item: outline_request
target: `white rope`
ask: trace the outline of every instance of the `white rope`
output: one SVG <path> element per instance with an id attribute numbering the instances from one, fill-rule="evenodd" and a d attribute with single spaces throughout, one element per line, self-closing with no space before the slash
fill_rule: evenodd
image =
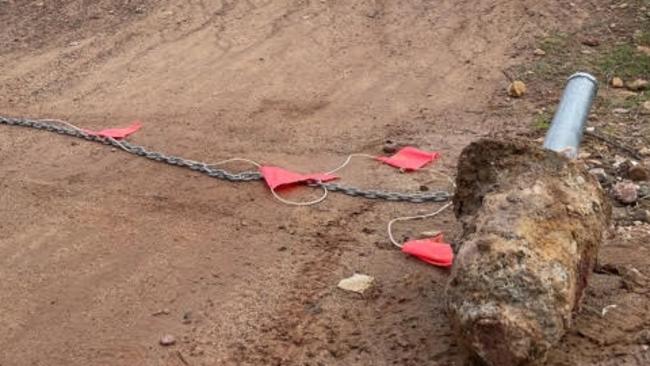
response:
<path id="1" fill-rule="evenodd" d="M 272 188 L 271 192 L 276 200 L 288 205 L 297 206 L 308 206 L 317 204 L 323 201 L 327 198 L 329 192 L 326 187 L 321 187 L 324 192 L 322 196 L 314 200 L 306 202 L 298 202 L 285 199 L 279 196 Z M 261 168 L 261 164 L 253 160 L 245 158 L 236 157 L 204 165 L 209 166 L 215 166 L 227 164 L 233 162 L 244 162 L 252 165 L 258 168 Z M 88 133 L 88 132 L 69 122 L 57 119 L 42 119 L 38 122 L 58 123 L 62 124 L 76 131 Z M 106 138 L 124 150 L 130 152 L 121 142 L 111 137 L 104 137 Z M 345 164 L 336 170 L 340 169 L 349 163 L 351 156 Z"/>
<path id="2" fill-rule="evenodd" d="M 272 188 L 270 188 L 272 194 L 276 200 L 287 205 L 298 206 L 308 206 L 317 204 L 323 201 L 327 198 L 329 192 L 326 187 L 322 186 L 321 187 L 324 191 L 322 196 L 314 200 L 306 202 L 300 202 L 288 200 L 282 197 Z M 221 165 L 233 162 L 243 162 L 248 163 L 257 167 L 261 169 L 262 165 L 255 161 L 244 158 L 236 157 L 234 158 L 228 159 L 214 163 L 209 164 L 205 164 L 209 166 Z"/>
<path id="3" fill-rule="evenodd" d="M 276 193 L 274 189 L 271 188 L 271 191 L 274 197 L 279 201 L 285 204 L 295 206 L 308 206 L 317 204 L 323 201 L 327 198 L 329 191 L 326 187 L 322 186 L 321 187 L 323 190 L 323 195 L 320 197 L 314 200 L 306 202 L 300 202 L 287 200 L 281 197 Z"/>
<path id="4" fill-rule="evenodd" d="M 41 120 L 37 120 L 37 122 L 56 123 L 62 124 L 70 128 L 79 132 L 88 133 L 92 134 L 93 133 L 82 129 L 71 123 L 63 120 L 55 119 L 39 119 Z M 105 138 L 121 148 L 127 152 L 131 153 L 131 151 L 124 146 L 121 142 L 116 139 L 112 137 L 106 136 L 100 136 Z"/>
<path id="5" fill-rule="evenodd" d="M 387 228 L 388 235 L 391 243 L 401 249 L 403 245 L 396 241 L 392 232 L 392 227 L 394 223 L 402 221 L 418 220 L 433 217 L 439 214 L 452 205 L 454 203 L 450 202 L 434 212 L 428 214 L 413 216 L 406 216 L 393 219 L 388 223 Z M 354 157 L 364 157 L 376 160 L 376 157 L 371 155 L 360 153 L 353 154 L 350 154 L 347 158 L 341 165 L 326 173 L 328 174 L 332 174 L 346 167 Z M 447 179 L 455 190 L 456 186 L 455 182 L 449 175 L 429 169 L 428 172 L 432 175 L 442 176 Z M 401 172 L 404 172 L 404 169 L 400 169 Z"/>
<path id="6" fill-rule="evenodd" d="M 237 157 L 220 161 L 214 163 L 206 164 L 208 166 L 213 166 L 222 165 L 233 162 L 244 162 L 253 165 L 258 168 L 261 168 L 261 164 L 255 161 L 249 159 Z"/>
<path id="7" fill-rule="evenodd" d="M 418 220 L 433 217 L 439 214 L 452 205 L 452 202 L 449 202 L 434 212 L 422 215 L 400 217 L 390 220 L 387 226 L 387 230 L 389 238 L 392 244 L 396 246 L 401 249 L 403 246 L 403 244 L 398 243 L 395 239 L 392 232 L 392 227 L 395 222 L 402 221 Z"/>
<path id="8" fill-rule="evenodd" d="M 346 167 L 351 161 L 353 157 L 364 157 L 369 158 L 375 160 L 376 158 L 377 157 L 367 154 L 360 153 L 356 153 L 354 154 L 350 154 L 344 162 L 336 168 L 326 173 L 327 174 L 333 174 L 338 171 Z"/>
<path id="9" fill-rule="evenodd" d="M 431 213 L 420 215 L 414 216 L 410 216 L 398 217 L 393 219 L 388 223 L 387 228 L 388 235 L 391 243 L 401 249 L 403 245 L 396 241 L 393 235 L 392 231 L 392 227 L 394 223 L 403 221 L 418 220 L 433 217 L 439 214 L 445 210 L 453 204 L 453 202 L 449 202 L 443 206 L 439 209 Z M 449 175 L 429 169 L 429 174 L 441 176 L 447 179 L 450 183 L 455 192 L 456 185 L 453 179 Z"/>
<path id="10" fill-rule="evenodd" d="M 326 187 L 322 186 L 323 191 L 323 195 L 316 199 L 311 201 L 303 202 L 292 201 L 281 197 L 274 189 L 270 189 L 275 199 L 284 204 L 295 206 L 311 206 L 323 202 L 328 196 L 329 192 Z M 391 242 L 399 247 L 401 247 L 394 239 L 392 235 L 391 229 L 393 222 L 420 219 L 435 216 L 438 212 L 431 214 L 409 217 L 404 217 L 393 219 L 388 225 L 388 231 Z M 261 164 L 253 160 L 239 157 L 235 157 L 229 159 L 207 164 L 205 166 L 215 166 L 227 164 L 233 162 L 245 162 L 261 169 Z M 354 157 L 362 157 L 376 160 L 376 157 L 368 154 L 360 153 L 355 153 L 349 155 L 343 163 L 334 169 L 325 174 L 334 174 L 347 166 Z M 69 122 L 57 119 L 40 119 L 39 122 L 60 123 L 74 130 L 81 132 L 90 133 Z M 104 137 L 124 150 L 130 152 L 121 142 L 114 138 L 110 137 Z M 447 175 L 429 170 L 430 173 L 435 174 L 442 175 L 448 178 L 451 183 L 454 184 L 453 180 Z M 451 204 L 448 204 L 438 211 L 441 212 Z"/>

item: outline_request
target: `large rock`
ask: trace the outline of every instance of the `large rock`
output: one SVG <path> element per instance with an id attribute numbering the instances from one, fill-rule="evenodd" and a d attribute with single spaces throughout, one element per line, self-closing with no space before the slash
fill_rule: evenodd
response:
<path id="1" fill-rule="evenodd" d="M 506 142 L 491 140 L 482 140 L 469 145 L 460 156 L 457 180 L 458 187 L 454 200 L 456 214 L 463 224 L 463 232 L 451 276 L 446 290 L 448 315 L 460 341 L 478 363 L 494 366 L 525 365 L 543 360 L 547 352 L 560 340 L 572 323 L 572 315 L 577 310 L 589 276 L 595 263 L 598 249 L 611 215 L 611 206 L 595 178 L 577 164 L 554 152 L 543 150 L 524 142 Z"/>

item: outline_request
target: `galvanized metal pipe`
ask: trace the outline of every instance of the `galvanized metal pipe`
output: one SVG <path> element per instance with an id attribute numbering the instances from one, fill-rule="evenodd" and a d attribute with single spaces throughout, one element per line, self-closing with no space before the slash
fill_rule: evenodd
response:
<path id="1" fill-rule="evenodd" d="M 598 90 L 598 83 L 595 77 L 587 73 L 580 72 L 573 75 L 568 79 L 566 87 L 544 142 L 544 148 L 562 153 L 570 158 L 576 158 L 582 138 L 585 125 L 588 118 L 589 112 Z"/>

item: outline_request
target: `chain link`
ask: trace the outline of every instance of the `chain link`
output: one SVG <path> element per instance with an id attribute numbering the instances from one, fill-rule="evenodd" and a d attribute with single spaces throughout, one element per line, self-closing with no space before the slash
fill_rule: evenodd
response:
<path id="1" fill-rule="evenodd" d="M 97 136 L 81 130 L 44 121 L 21 118 L 13 118 L 0 116 L 0 124 L 33 128 L 66 135 L 113 146 L 124 150 L 132 154 L 156 161 L 193 170 L 207 175 L 214 178 L 235 182 L 243 182 L 258 181 L 264 179 L 259 171 L 244 171 L 235 173 L 222 169 L 216 168 L 205 163 L 153 151 L 127 141 L 118 141 L 114 139 Z M 321 187 L 329 191 L 342 193 L 350 196 L 399 202 L 423 203 L 428 202 L 445 202 L 451 200 L 451 193 L 443 191 L 424 193 L 407 193 L 373 190 L 367 190 L 335 183 L 309 182 L 308 187 Z"/>

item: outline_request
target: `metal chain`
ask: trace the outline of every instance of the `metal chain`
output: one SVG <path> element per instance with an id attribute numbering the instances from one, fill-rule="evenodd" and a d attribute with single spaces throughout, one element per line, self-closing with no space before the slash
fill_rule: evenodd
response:
<path id="1" fill-rule="evenodd" d="M 0 124 L 38 129 L 92 141 L 120 148 L 132 154 L 152 160 L 190 169 L 207 175 L 214 178 L 235 182 L 243 182 L 258 181 L 263 179 L 261 173 L 256 171 L 245 171 L 237 173 L 233 173 L 223 169 L 216 168 L 205 163 L 157 152 L 151 151 L 141 146 L 123 140 L 119 141 L 114 139 L 97 136 L 84 131 L 43 121 L 20 118 L 13 118 L 0 116 Z M 418 203 L 433 202 L 445 202 L 451 200 L 451 193 L 442 191 L 423 193 L 406 193 L 375 190 L 367 190 L 335 183 L 309 182 L 309 187 L 321 187 L 333 192 L 339 192 L 350 196 L 361 197 L 369 199 L 381 199 L 389 201 Z"/>

